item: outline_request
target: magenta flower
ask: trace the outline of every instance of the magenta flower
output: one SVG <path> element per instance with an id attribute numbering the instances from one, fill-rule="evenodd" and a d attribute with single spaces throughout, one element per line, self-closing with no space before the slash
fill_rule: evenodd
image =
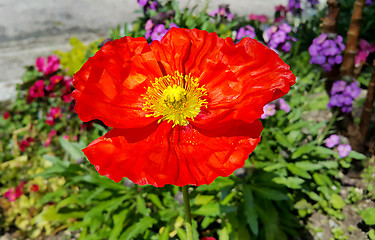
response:
<path id="1" fill-rule="evenodd" d="M 46 122 L 48 125 L 53 126 L 55 124 L 55 120 L 61 117 L 61 111 L 60 107 L 53 107 L 49 110 L 51 111 L 47 114 Z"/>
<path id="2" fill-rule="evenodd" d="M 38 80 L 38 81 L 34 83 L 34 85 L 30 87 L 28 92 L 27 101 L 30 102 L 35 98 L 42 97 L 45 95 L 44 88 L 44 81 L 42 80 Z"/>
<path id="3" fill-rule="evenodd" d="M 24 182 L 22 180 L 19 185 L 14 189 L 15 188 L 9 188 L 7 192 L 5 192 L 4 196 L 11 202 L 15 201 L 16 199 L 20 197 L 23 193 Z"/>
<path id="4" fill-rule="evenodd" d="M 56 55 L 52 55 L 47 58 L 47 62 L 46 64 L 46 59 L 42 57 L 38 57 L 35 64 L 38 70 L 39 71 L 44 73 L 44 75 L 48 75 L 53 73 L 57 71 L 59 68 L 60 61 Z"/>
<path id="5" fill-rule="evenodd" d="M 262 15 L 250 14 L 249 16 L 249 20 L 254 20 L 258 21 L 262 23 L 265 23 L 266 22 L 268 17 L 266 15 Z"/>
<path id="6" fill-rule="evenodd" d="M 347 157 L 350 153 L 352 149 L 350 145 L 348 144 L 340 144 L 337 149 L 338 151 L 339 157 L 342 158 Z"/>
<path id="7" fill-rule="evenodd" d="M 361 63 L 365 63 L 367 58 L 369 55 L 371 53 L 375 51 L 375 43 L 373 44 L 368 43 L 366 40 L 362 39 L 360 39 L 360 42 L 359 47 L 357 53 L 355 57 L 355 66 L 358 67 Z"/>
<path id="8" fill-rule="evenodd" d="M 328 148 L 332 148 L 337 145 L 338 145 L 340 141 L 340 137 L 338 135 L 334 134 L 332 135 L 328 138 L 326 140 L 326 144 L 325 144 Z"/>
<path id="9" fill-rule="evenodd" d="M 50 145 L 52 141 L 52 137 L 56 135 L 57 133 L 55 129 L 53 129 L 48 133 L 48 137 L 45 143 L 44 142 L 44 147 L 46 147 Z"/>

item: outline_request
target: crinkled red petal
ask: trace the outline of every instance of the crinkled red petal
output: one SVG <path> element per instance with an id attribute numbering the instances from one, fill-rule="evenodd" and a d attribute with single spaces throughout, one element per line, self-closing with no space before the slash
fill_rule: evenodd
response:
<path id="1" fill-rule="evenodd" d="M 155 40 L 151 45 L 152 50 L 163 68 L 165 74 L 170 74 L 177 70 L 185 74 L 191 74 L 199 79 L 199 83 L 205 86 L 208 93 L 208 105 L 195 120 L 202 124 L 211 124 L 218 121 L 229 121 L 233 119 L 239 119 L 250 122 L 260 118 L 263 112 L 263 106 L 272 101 L 286 94 L 295 82 L 295 77 L 289 68 L 276 53 L 254 39 L 245 38 L 236 45 L 231 38 L 222 39 L 215 34 L 195 29 L 182 29 L 172 28 L 163 38 L 160 42 Z"/>
<path id="2" fill-rule="evenodd" d="M 82 121 L 89 121 L 95 119 L 101 120 L 108 126 L 118 128 L 142 127 L 156 120 L 154 118 L 145 116 L 146 113 L 142 109 L 144 101 L 142 94 L 146 92 L 147 86 L 157 77 L 161 77 L 162 73 L 156 60 L 147 42 L 144 38 L 139 38 L 123 37 L 125 38 L 108 43 L 99 50 L 94 56 L 90 58 L 74 76 L 73 86 L 77 89 L 73 92 L 73 96 L 77 101 L 75 109 Z"/>
<path id="3" fill-rule="evenodd" d="M 261 123 L 257 121 L 251 124 L 240 121 L 235 121 L 231 123 L 220 125 L 215 129 L 203 129 L 190 125 L 184 127 L 178 126 L 173 128 L 171 123 L 163 122 L 159 124 L 154 123 L 142 128 L 134 129 L 114 129 L 96 140 L 83 150 L 85 154 L 100 174 L 104 175 L 117 182 L 126 177 L 135 183 L 140 185 L 149 184 L 159 187 L 169 184 L 183 186 L 188 184 L 195 185 L 209 184 L 219 176 L 228 176 L 238 168 L 243 166 L 250 153 L 254 150 L 260 139 L 260 133 L 262 129 Z"/>

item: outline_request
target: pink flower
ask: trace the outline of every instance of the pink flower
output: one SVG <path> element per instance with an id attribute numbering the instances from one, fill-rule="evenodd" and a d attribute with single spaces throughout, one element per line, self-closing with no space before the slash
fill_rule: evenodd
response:
<path id="1" fill-rule="evenodd" d="M 199 240 L 217 240 L 215 238 L 211 237 L 205 237 L 201 239 Z"/>
<path id="2" fill-rule="evenodd" d="M 350 145 L 348 144 L 340 144 L 337 148 L 340 159 L 341 158 L 348 156 L 352 149 Z"/>
<path id="3" fill-rule="evenodd" d="M 45 143 L 44 142 L 44 147 L 46 147 L 50 145 L 52 141 L 52 137 L 56 135 L 57 133 L 55 129 L 53 129 L 49 132 L 48 137 Z"/>
<path id="4" fill-rule="evenodd" d="M 22 180 L 19 185 L 15 188 L 17 189 L 11 188 L 9 188 L 7 192 L 3 195 L 11 202 L 12 202 L 16 200 L 18 198 L 23 194 L 23 189 L 24 183 Z"/>
<path id="5" fill-rule="evenodd" d="M 46 123 L 51 126 L 55 124 L 55 120 L 58 118 L 60 118 L 62 114 L 61 111 L 60 107 L 52 107 L 50 110 L 50 111 L 47 115 Z"/>
<path id="6" fill-rule="evenodd" d="M 42 80 L 38 80 L 38 81 L 34 83 L 34 85 L 29 88 L 27 99 L 29 103 L 30 102 L 35 98 L 42 97 L 45 95 L 44 88 L 44 81 Z"/>
<path id="7" fill-rule="evenodd" d="M 264 113 L 261 115 L 261 119 L 265 119 L 268 117 L 266 116 L 271 116 L 275 115 L 276 111 L 276 105 L 272 103 L 265 105 L 263 108 Z"/>
<path id="8" fill-rule="evenodd" d="M 280 98 L 279 101 L 279 109 L 282 110 L 283 110 L 287 113 L 291 112 L 290 111 L 290 107 L 286 102 L 284 99 Z"/>
<path id="9" fill-rule="evenodd" d="M 10 112 L 8 111 L 3 114 L 3 118 L 6 120 L 9 118 L 10 114 Z"/>
<path id="10" fill-rule="evenodd" d="M 362 63 L 366 62 L 366 60 L 369 54 L 375 51 L 375 43 L 371 45 L 366 40 L 362 39 L 360 39 L 360 41 L 359 48 L 355 57 L 355 67 L 357 67 Z"/>
<path id="11" fill-rule="evenodd" d="M 268 17 L 266 15 L 262 15 L 250 14 L 249 17 L 250 20 L 256 20 L 262 23 L 265 23 L 266 22 Z"/>
<path id="12" fill-rule="evenodd" d="M 30 190 L 34 192 L 38 192 L 39 190 L 39 186 L 37 184 L 33 184 L 30 188 Z"/>
<path id="13" fill-rule="evenodd" d="M 58 58 L 56 55 L 52 55 L 48 57 L 47 62 L 46 64 L 45 60 L 47 59 L 41 57 L 37 58 L 35 64 L 38 70 L 38 71 L 42 72 L 46 75 L 48 75 L 55 72 L 59 69 L 59 65 L 60 63 Z"/>

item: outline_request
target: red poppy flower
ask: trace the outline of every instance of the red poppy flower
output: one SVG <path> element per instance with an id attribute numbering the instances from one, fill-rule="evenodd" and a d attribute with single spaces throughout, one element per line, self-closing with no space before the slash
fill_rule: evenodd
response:
<path id="1" fill-rule="evenodd" d="M 118 183 L 125 176 L 138 185 L 149 184 L 159 187 L 169 184 L 180 186 L 209 184 L 219 176 L 228 176 L 243 165 L 260 140 L 262 126 L 259 119 L 262 114 L 264 105 L 286 94 L 295 82 L 295 77 L 289 69 L 276 53 L 255 40 L 246 37 L 236 45 L 231 38 L 221 39 L 214 33 L 193 29 L 172 28 L 160 41 L 154 41 L 149 45 L 144 38 L 125 37 L 105 44 L 94 56 L 89 59 L 75 75 L 73 83 L 76 90 L 72 93 L 77 102 L 75 108 L 81 120 L 87 122 L 94 119 L 99 119 L 112 128 L 108 133 L 92 142 L 83 152 L 101 175 L 105 175 Z"/>

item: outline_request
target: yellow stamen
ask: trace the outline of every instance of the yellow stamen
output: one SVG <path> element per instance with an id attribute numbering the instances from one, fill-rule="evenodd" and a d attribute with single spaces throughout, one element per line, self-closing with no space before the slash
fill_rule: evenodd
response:
<path id="1" fill-rule="evenodd" d="M 169 75 L 157 78 L 142 96 L 145 100 L 143 110 L 150 113 L 145 116 L 150 117 L 157 117 L 162 116 L 159 120 L 159 122 L 163 121 L 174 122 L 173 127 L 177 125 L 185 126 L 189 124 L 189 119 L 194 119 L 199 113 L 202 106 L 207 107 L 207 101 L 202 97 L 207 96 L 207 92 L 203 86 L 199 88 L 198 78 L 195 78 L 190 75 L 183 75 L 177 71 L 176 71 L 174 75 Z"/>

